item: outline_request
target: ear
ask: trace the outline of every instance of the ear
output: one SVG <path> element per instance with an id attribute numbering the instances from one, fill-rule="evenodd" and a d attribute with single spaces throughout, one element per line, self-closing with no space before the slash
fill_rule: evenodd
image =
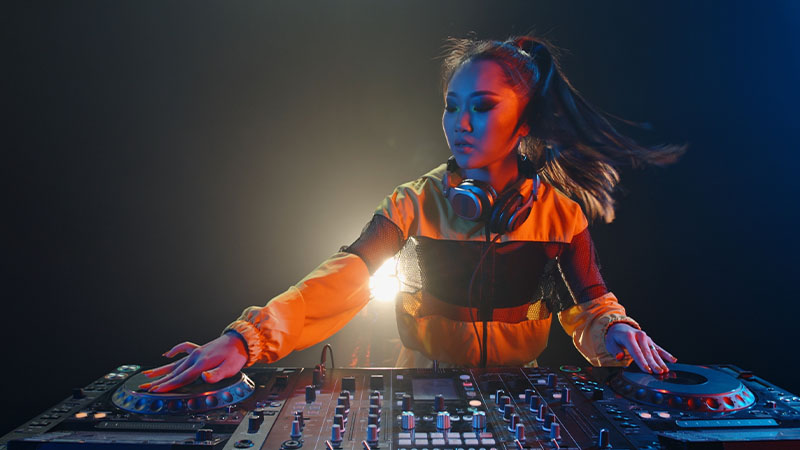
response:
<path id="1" fill-rule="evenodd" d="M 523 123 L 519 128 L 518 133 L 518 135 L 520 138 L 528 136 L 530 132 L 530 127 L 527 123 Z"/>

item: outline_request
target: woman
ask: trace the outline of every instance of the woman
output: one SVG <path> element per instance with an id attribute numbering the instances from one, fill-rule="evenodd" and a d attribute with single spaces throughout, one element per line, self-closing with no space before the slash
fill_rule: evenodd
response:
<path id="1" fill-rule="evenodd" d="M 586 217 L 613 221 L 614 211 L 611 194 L 619 179 L 616 167 L 623 164 L 664 164 L 674 161 L 685 148 L 670 146 L 647 148 L 618 133 L 600 113 L 579 95 L 561 72 L 549 42 L 528 35 L 500 42 L 452 38 L 442 67 L 445 92 L 444 130 L 452 159 L 414 181 L 400 186 L 379 205 L 371 222 L 354 243 L 335 254 L 297 284 L 262 307 L 250 307 L 218 338 L 202 346 L 186 342 L 173 347 L 165 356 L 188 352 L 188 357 L 144 373 L 161 378 L 140 387 L 162 393 L 202 378 L 207 382 L 216 382 L 257 361 L 271 362 L 322 341 L 343 327 L 369 300 L 368 278 L 386 259 L 398 253 L 399 277 L 403 286 L 396 300 L 398 329 L 404 346 L 397 366 L 422 366 L 436 360 L 446 365 L 467 366 L 522 365 L 532 363 L 545 348 L 553 312 L 557 314 L 563 329 L 572 336 L 576 348 L 594 365 L 628 365 L 633 361 L 645 372 L 663 373 L 675 358 L 658 345 L 630 318 L 604 283 L 597 266 Z M 557 270 L 566 283 L 570 298 L 561 298 L 554 288 Z"/>

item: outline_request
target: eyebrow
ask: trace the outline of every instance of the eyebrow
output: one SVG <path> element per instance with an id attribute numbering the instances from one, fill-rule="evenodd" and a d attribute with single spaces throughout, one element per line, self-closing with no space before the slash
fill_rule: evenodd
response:
<path id="1" fill-rule="evenodd" d="M 469 95 L 470 97 L 486 95 L 498 96 L 498 94 L 492 91 L 484 90 L 480 90 L 482 91 L 476 91 L 472 93 Z M 453 96 L 458 97 L 458 95 L 454 92 L 451 91 L 447 93 L 447 96 Z"/>

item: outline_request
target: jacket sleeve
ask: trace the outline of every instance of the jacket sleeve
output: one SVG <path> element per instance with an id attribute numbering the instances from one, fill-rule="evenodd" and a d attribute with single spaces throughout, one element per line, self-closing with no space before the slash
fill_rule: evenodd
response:
<path id="1" fill-rule="evenodd" d="M 261 307 L 253 306 L 244 310 L 240 317 L 226 328 L 224 332 L 237 332 L 246 342 L 249 356 L 247 366 L 258 362 L 272 362 L 282 358 L 291 352 L 309 347 L 331 336 L 352 319 L 370 301 L 369 274 L 366 264 L 360 257 L 351 253 L 339 252 L 329 258 L 299 282 Z"/>
<path id="2" fill-rule="evenodd" d="M 606 332 L 611 325 L 618 322 L 624 322 L 640 330 L 639 325 L 631 318 L 627 316 L 624 308 L 617 300 L 616 296 L 608 291 L 599 271 L 595 250 L 587 228 L 583 228 L 579 233 L 575 234 L 572 240 L 559 257 L 559 265 L 564 279 L 572 297 L 573 304 L 557 313 L 559 320 L 566 333 L 571 336 L 575 347 L 593 366 L 627 366 L 633 361 L 628 354 L 620 362 L 606 350 L 605 343 Z"/>

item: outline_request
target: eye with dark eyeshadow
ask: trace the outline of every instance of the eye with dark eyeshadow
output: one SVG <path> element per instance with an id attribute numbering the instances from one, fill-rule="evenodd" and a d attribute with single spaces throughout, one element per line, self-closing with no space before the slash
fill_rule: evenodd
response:
<path id="1" fill-rule="evenodd" d="M 496 104 L 496 103 L 489 101 L 478 101 L 480 102 L 476 102 L 473 106 L 473 110 L 477 112 L 485 112 L 490 110 L 494 108 Z"/>

